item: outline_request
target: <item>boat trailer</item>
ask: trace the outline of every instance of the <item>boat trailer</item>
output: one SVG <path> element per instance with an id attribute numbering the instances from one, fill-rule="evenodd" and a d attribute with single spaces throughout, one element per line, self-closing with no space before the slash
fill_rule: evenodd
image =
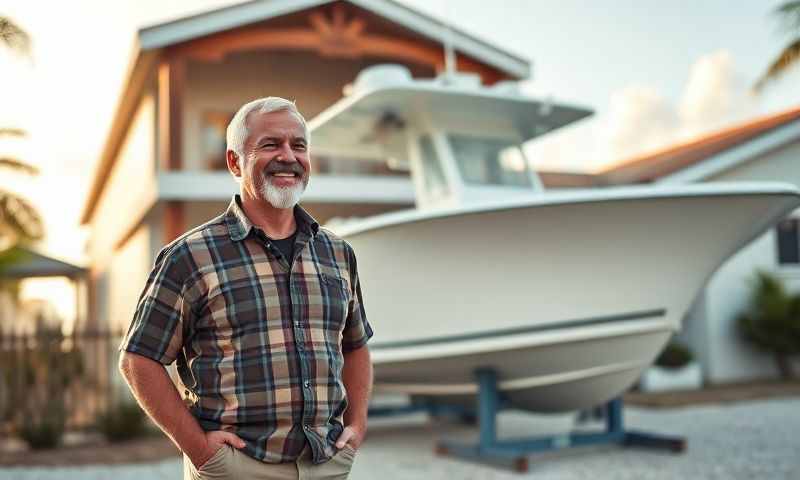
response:
<path id="1" fill-rule="evenodd" d="M 659 435 L 637 431 L 626 430 L 623 421 L 623 402 L 620 396 L 604 404 L 605 430 L 596 432 L 572 432 L 558 435 L 525 437 L 501 440 L 497 438 L 497 416 L 502 409 L 508 406 L 498 389 L 496 373 L 490 369 L 479 369 L 475 373 L 479 388 L 478 394 L 477 417 L 479 436 L 477 443 L 465 443 L 449 440 L 441 440 L 436 447 L 436 453 L 500 467 L 505 467 L 521 473 L 529 469 L 528 455 L 576 447 L 599 445 L 618 445 L 624 447 L 638 447 L 665 450 L 675 453 L 685 452 L 687 445 L 686 438 Z M 439 405 L 428 405 L 421 401 L 406 407 L 384 408 L 370 408 L 370 415 L 380 416 L 401 414 L 424 410 L 434 415 L 446 412 L 457 413 L 464 420 L 474 419 L 474 412 L 462 408 Z"/>

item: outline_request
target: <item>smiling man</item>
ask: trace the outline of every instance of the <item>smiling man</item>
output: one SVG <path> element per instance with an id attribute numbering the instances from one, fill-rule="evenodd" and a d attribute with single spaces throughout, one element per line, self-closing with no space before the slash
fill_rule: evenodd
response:
<path id="1" fill-rule="evenodd" d="M 298 203 L 310 180 L 309 136 L 305 120 L 292 102 L 275 96 L 246 103 L 236 114 L 227 129 L 227 166 L 241 187 L 224 214 L 188 232 L 161 250 L 141 295 L 129 330 L 123 342 L 120 369 L 141 406 L 183 452 L 185 479 L 330 479 L 347 478 L 365 433 L 372 372 L 367 342 L 372 335 L 363 307 L 355 256 L 349 244 L 321 227 Z M 184 403 L 163 366 L 176 361 L 187 399 Z"/>

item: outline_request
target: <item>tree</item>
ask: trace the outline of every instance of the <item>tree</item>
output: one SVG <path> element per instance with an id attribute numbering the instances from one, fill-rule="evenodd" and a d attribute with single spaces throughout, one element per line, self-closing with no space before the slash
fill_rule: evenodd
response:
<path id="1" fill-rule="evenodd" d="M 9 18 L 0 16 L 0 44 L 3 44 L 13 52 L 25 56 L 30 56 L 30 37 L 22 28 L 17 25 Z"/>
<path id="2" fill-rule="evenodd" d="M 754 86 L 756 91 L 761 90 L 768 82 L 776 79 L 792 67 L 800 62 L 800 0 L 792 0 L 783 3 L 775 9 L 774 14 L 778 16 L 783 24 L 784 29 L 794 37 L 787 46 L 783 49 L 764 74 L 759 79 Z"/>
<path id="3" fill-rule="evenodd" d="M 793 295 L 787 292 L 780 280 L 773 275 L 763 272 L 759 272 L 753 289 L 751 304 L 749 310 L 740 316 L 738 320 L 740 331 L 744 338 L 763 351 L 773 354 L 779 371 L 782 378 L 787 379 L 794 377 L 791 367 L 791 356 L 800 354 L 800 295 Z"/>
<path id="4" fill-rule="evenodd" d="M 25 243 L 42 238 L 43 234 L 43 222 L 37 210 L 27 201 L 15 194 L 4 189 L 0 188 L 0 257 L 12 247 L 20 243 Z M 0 16 L 0 45 L 20 55 L 30 57 L 30 37 L 26 32 L 9 18 Z M 16 158 L 0 156 L 0 168 L 30 175 L 38 175 L 38 169 Z M 26 136 L 25 130 L 14 127 L 0 126 L 0 139 L 11 137 L 22 137 Z M 6 259 L 0 258 L 0 265 Z"/>

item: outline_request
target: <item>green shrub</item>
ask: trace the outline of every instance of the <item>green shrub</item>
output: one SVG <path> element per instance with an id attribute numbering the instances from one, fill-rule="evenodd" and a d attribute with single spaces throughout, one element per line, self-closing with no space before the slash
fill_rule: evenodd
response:
<path id="1" fill-rule="evenodd" d="M 756 279 L 752 287 L 752 295 L 750 308 L 737 319 L 740 332 L 744 339 L 752 343 L 761 350 L 773 354 L 779 371 L 783 378 L 793 378 L 790 356 L 800 354 L 800 295 L 792 295 L 788 293 L 779 278 L 765 272 L 758 272 Z"/>
<path id="2" fill-rule="evenodd" d="M 669 343 L 659 355 L 655 361 L 655 365 L 661 367 L 671 369 L 676 369 L 681 368 L 689 364 L 693 360 L 693 356 L 690 350 L 684 345 L 677 343 Z"/>
<path id="3" fill-rule="evenodd" d="M 48 325 L 40 315 L 37 319 L 38 327 L 32 341 L 25 343 L 10 356 L 6 355 L 1 360 L 8 362 L 9 370 L 14 374 L 3 380 L 12 387 L 4 399 L 0 416 L 11 424 L 12 432 L 16 433 L 34 449 L 54 447 L 59 445 L 66 426 L 68 416 L 66 402 L 74 383 L 80 379 L 84 372 L 81 352 L 76 349 L 64 350 L 63 346 L 66 339 L 59 326 Z"/>
<path id="4" fill-rule="evenodd" d="M 114 442 L 127 440 L 140 437 L 146 433 L 147 427 L 145 415 L 138 405 L 131 403 L 123 403 L 111 408 L 103 415 L 101 415 L 98 421 L 98 430 L 103 433 L 108 440 Z"/>
<path id="5" fill-rule="evenodd" d="M 65 427 L 65 416 L 63 410 L 55 409 L 39 417 L 28 417 L 21 426 L 18 433 L 23 440 L 34 450 L 54 448 L 60 445 Z"/>

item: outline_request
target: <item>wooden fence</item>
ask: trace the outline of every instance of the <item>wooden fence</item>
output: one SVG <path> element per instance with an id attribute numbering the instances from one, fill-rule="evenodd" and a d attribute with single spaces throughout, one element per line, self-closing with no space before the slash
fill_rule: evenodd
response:
<path id="1" fill-rule="evenodd" d="M 44 330 L 30 335 L 11 335 L 0 333 L 0 432 L 6 434 L 28 421 L 61 415 L 68 429 L 80 429 L 92 427 L 103 412 L 124 394 L 125 388 L 116 369 L 118 355 L 117 348 L 122 337 L 122 332 L 99 331 L 85 331 L 66 336 L 55 330 Z"/>

